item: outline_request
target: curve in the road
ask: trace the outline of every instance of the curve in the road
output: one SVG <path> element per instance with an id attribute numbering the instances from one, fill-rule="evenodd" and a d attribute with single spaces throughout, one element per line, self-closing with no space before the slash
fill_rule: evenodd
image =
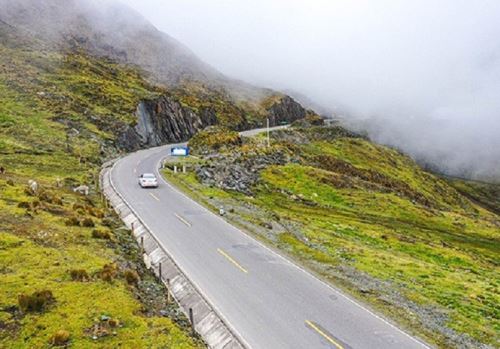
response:
<path id="1" fill-rule="evenodd" d="M 424 343 L 406 333 L 342 293 L 230 224 L 186 196 L 163 179 L 158 189 L 141 189 L 137 183 L 137 174 L 145 172 L 155 172 L 161 177 L 158 171 L 160 161 L 169 155 L 170 145 L 131 154 L 117 161 L 110 174 L 115 188 L 152 232 L 161 244 L 168 247 L 168 252 L 177 264 L 218 312 L 246 346 L 253 348 L 273 349 L 288 348 L 341 348 L 398 349 L 429 348 Z M 255 134 L 260 130 L 247 133 Z"/>

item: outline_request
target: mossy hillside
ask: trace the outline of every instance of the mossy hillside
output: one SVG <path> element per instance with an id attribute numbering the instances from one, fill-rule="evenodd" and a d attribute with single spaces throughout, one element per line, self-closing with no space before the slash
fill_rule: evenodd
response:
<path id="1" fill-rule="evenodd" d="M 410 158 L 393 149 L 382 147 L 361 138 L 349 138 L 347 139 L 339 139 L 332 142 L 312 142 L 307 148 L 305 154 L 309 162 L 333 172 L 342 172 L 348 170 L 344 168 L 335 169 L 335 164 L 346 163 L 356 170 L 355 176 L 373 183 L 390 186 L 406 195 L 413 195 L 412 200 L 422 200 L 424 204 L 438 206 L 442 208 L 449 207 L 455 208 L 464 206 L 466 208 L 470 206 L 468 201 L 455 190 L 440 179 L 424 171 Z M 329 164 L 330 158 L 334 163 L 330 169 Z"/>
<path id="2" fill-rule="evenodd" d="M 442 347 L 458 345 L 460 339 L 447 333 L 446 327 L 470 336 L 479 342 L 495 345 L 499 328 L 498 301 L 500 217 L 470 201 L 441 179 L 420 169 L 410 158 L 392 149 L 371 143 L 363 138 L 348 136 L 325 128 L 311 129 L 273 132 L 273 146 L 292 147 L 293 152 L 300 155 L 300 161 L 279 166 L 270 166 L 262 171 L 260 179 L 251 196 L 201 185 L 194 174 L 169 176 L 173 180 L 208 204 L 226 206 L 229 218 L 238 222 L 247 221 L 259 228 L 253 230 L 263 239 L 285 251 L 329 280 L 344 287 L 390 316 L 397 319 Z M 228 154 L 244 154 L 243 147 L 262 147 L 264 143 L 258 141 L 222 150 Z M 368 287 L 363 274 L 384 284 L 371 281 Z M 261 226 L 270 225 L 274 228 L 270 231 L 262 231 Z M 253 215 L 248 215 L 245 207 L 253 207 Z M 340 162 L 342 166 L 331 166 L 333 160 Z M 402 301 L 391 292 L 402 295 L 406 301 Z M 278 231 L 279 225 L 286 228 Z"/>
<path id="3" fill-rule="evenodd" d="M 1 280 L 0 305 L 1 322 L 0 339 L 1 347 L 47 347 L 51 336 L 59 330 L 70 332 L 72 346 L 82 348 L 120 345 L 127 348 L 144 347 L 173 347 L 190 348 L 197 345 L 188 335 L 169 319 L 157 316 L 146 316 L 144 306 L 134 296 L 134 287 L 128 286 L 122 265 L 129 264 L 135 252 L 128 256 L 119 255 L 116 248 L 121 233 L 108 226 L 109 217 L 103 218 L 106 211 L 70 191 L 43 184 L 43 194 L 35 195 L 28 194 L 21 179 L 13 174 L 0 180 L 0 276 Z M 55 297 L 55 302 L 42 312 L 22 312 L 18 307 L 18 296 L 49 289 Z M 121 322 L 115 334 L 92 340 L 92 329 L 103 314 Z M 102 280 L 99 273 L 105 265 L 115 261 L 119 263 L 117 274 L 111 282 Z M 91 278 L 85 282 L 74 281 L 72 277 L 72 270 L 84 270 Z M 92 236 L 95 229 L 108 232 L 110 239 L 101 240 Z M 75 217 L 79 225 L 67 224 L 70 217 Z M 82 227 L 84 220 L 92 221 L 93 227 Z"/>
<path id="4" fill-rule="evenodd" d="M 62 62 L 60 67 L 47 77 L 48 85 L 60 92 L 50 98 L 64 100 L 69 101 L 69 108 L 79 114 L 83 113 L 91 123 L 96 123 L 102 129 L 112 131 L 113 127 L 117 122 L 122 121 L 131 124 L 135 123 L 134 112 L 140 100 L 156 98 L 165 91 L 147 83 L 139 71 L 133 68 L 124 66 L 103 58 L 97 59 L 93 57 L 89 57 L 83 53 L 71 53 L 61 57 L 56 57 L 56 62 Z M 56 108 L 61 104 L 56 103 Z M 65 110 L 59 110 L 62 114 Z"/>
<path id="5" fill-rule="evenodd" d="M 103 156 L 113 156 L 113 141 L 119 131 L 126 126 L 135 122 L 134 111 L 140 99 L 156 97 L 162 91 L 150 85 L 143 79 L 140 72 L 130 67 L 119 65 L 103 58 L 95 58 L 78 51 L 64 53 L 33 49 L 28 46 L 23 48 L 0 45 L 0 53 L 3 59 L 0 71 L 0 91 L 1 95 L 0 116 L 0 151 L 9 168 L 23 169 L 26 174 L 35 168 L 39 175 L 45 171 L 56 171 L 62 166 L 60 173 L 81 172 L 76 167 L 87 162 L 98 163 Z M 30 157 L 34 153 L 38 157 Z"/>
<path id="6" fill-rule="evenodd" d="M 231 129 L 240 130 L 245 128 L 247 124 L 247 112 L 231 101 L 229 96 L 223 91 L 210 88 L 201 83 L 191 82 L 186 82 L 181 87 L 177 87 L 172 90 L 173 96 L 180 101 L 181 105 L 190 109 L 197 114 L 203 113 L 206 110 L 214 111 L 216 115 L 218 124 Z"/>
<path id="7" fill-rule="evenodd" d="M 465 196 L 466 196 L 477 203 L 499 214 L 500 214 L 500 184 L 488 183 L 468 180 L 453 178 L 445 178 L 446 181 L 458 191 Z"/>
<path id="8" fill-rule="evenodd" d="M 212 110 L 216 113 L 218 125 L 232 130 L 242 130 L 257 127 L 261 127 L 265 125 L 267 111 L 274 103 L 278 103 L 285 95 L 268 91 L 269 95 L 258 98 L 251 99 L 245 98 L 236 99 L 224 90 L 207 86 L 201 83 L 191 81 L 185 82 L 179 87 L 172 89 L 172 94 L 180 101 L 182 105 L 191 109 L 196 113 L 200 113 L 206 110 Z"/>
<path id="9" fill-rule="evenodd" d="M 40 103 L 44 110 L 50 110 L 53 114 L 75 121 L 88 122 L 92 123 L 101 122 L 105 123 L 134 122 L 133 114 L 140 99 L 154 98 L 165 91 L 148 83 L 140 71 L 133 67 L 124 66 L 107 59 L 90 56 L 82 51 L 57 52 L 49 50 L 34 50 L 28 47 L 24 48 L 14 48 L 0 45 L 0 53 L 3 59 L 2 70 L 2 79 L 10 88 L 36 98 Z"/>
<path id="10" fill-rule="evenodd" d="M 129 232 L 120 228 L 119 219 L 104 207 L 97 193 L 96 178 L 102 158 L 114 154 L 113 141 L 117 128 L 134 122 L 133 112 L 139 99 L 155 96 L 157 90 L 150 87 L 133 68 L 125 67 L 80 53 L 64 54 L 13 46 L 0 46 L 2 61 L 0 72 L 0 164 L 7 172 L 0 175 L 0 348 L 37 348 L 50 347 L 51 343 L 66 341 L 69 332 L 69 346 L 77 348 L 102 347 L 138 348 L 143 347 L 190 348 L 204 346 L 188 335 L 184 327 L 159 313 L 164 308 L 170 316 L 178 311 L 164 307 L 164 290 L 142 266 L 139 252 Z M 25 300 L 31 295 L 49 290 L 56 300 L 38 312 L 21 307 L 19 297 Z M 91 194 L 88 198 L 75 194 L 71 188 L 84 183 L 91 187 Z M 27 184 L 29 180 L 36 180 L 40 188 L 37 193 L 31 193 Z M 117 264 L 105 279 L 102 268 Z M 140 271 L 140 281 L 131 283 L 129 276 Z M 158 294 L 152 303 L 147 297 L 155 289 Z M 138 299 L 148 299 L 144 304 Z"/>

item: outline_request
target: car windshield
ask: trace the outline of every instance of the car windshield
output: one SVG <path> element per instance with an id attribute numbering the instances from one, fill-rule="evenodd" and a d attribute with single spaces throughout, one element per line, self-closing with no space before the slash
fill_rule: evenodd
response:
<path id="1" fill-rule="evenodd" d="M 156 177 L 152 174 L 143 174 L 142 178 L 153 179 Z"/>

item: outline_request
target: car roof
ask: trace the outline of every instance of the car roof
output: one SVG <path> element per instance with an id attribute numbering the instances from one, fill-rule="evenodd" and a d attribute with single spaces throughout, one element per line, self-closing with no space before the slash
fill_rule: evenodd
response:
<path id="1" fill-rule="evenodd" d="M 151 173 L 145 173 L 140 176 L 144 177 L 155 177 L 155 175 Z"/>

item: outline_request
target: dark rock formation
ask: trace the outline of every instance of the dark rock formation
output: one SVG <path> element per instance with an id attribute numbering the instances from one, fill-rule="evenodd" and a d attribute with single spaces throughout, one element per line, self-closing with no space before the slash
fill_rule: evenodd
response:
<path id="1" fill-rule="evenodd" d="M 215 154 L 205 157 L 206 163 L 198 166 L 195 171 L 198 178 L 204 185 L 213 186 L 226 190 L 232 190 L 240 192 L 246 195 L 252 195 L 252 189 L 259 179 L 260 175 L 260 171 L 272 165 L 282 165 L 295 160 L 290 158 L 290 154 L 283 151 L 277 150 L 277 151 L 266 153 L 245 154 L 238 151 L 222 154 Z"/>
<path id="2" fill-rule="evenodd" d="M 269 108 L 267 109 L 270 122 L 270 125 L 273 126 L 279 125 L 284 123 L 287 124 L 297 120 L 305 118 L 307 113 L 306 109 L 292 98 L 288 96 L 284 96 L 280 101 L 274 104 Z"/>
<path id="3" fill-rule="evenodd" d="M 202 109 L 198 115 L 190 109 L 183 106 L 174 98 L 167 96 L 163 96 L 156 100 L 142 101 L 139 105 L 136 112 L 137 120 L 135 127 L 130 126 L 118 137 L 118 145 L 128 151 L 170 143 L 174 143 L 186 141 L 199 131 L 210 125 L 214 125 L 217 121 L 215 111 L 208 109 Z"/>
<path id="4" fill-rule="evenodd" d="M 136 126 L 128 126 L 123 130 L 118 132 L 118 147 L 129 151 L 171 143 L 183 142 L 188 140 L 197 132 L 209 126 L 218 124 L 217 113 L 213 108 L 201 108 L 197 113 L 188 107 L 183 106 L 180 102 L 173 97 L 164 95 L 155 100 L 142 101 L 138 106 L 136 112 L 137 122 Z M 267 109 L 270 125 L 287 124 L 305 117 L 307 113 L 302 106 L 290 97 L 286 96 Z M 252 127 L 244 123 L 239 131 Z"/>

